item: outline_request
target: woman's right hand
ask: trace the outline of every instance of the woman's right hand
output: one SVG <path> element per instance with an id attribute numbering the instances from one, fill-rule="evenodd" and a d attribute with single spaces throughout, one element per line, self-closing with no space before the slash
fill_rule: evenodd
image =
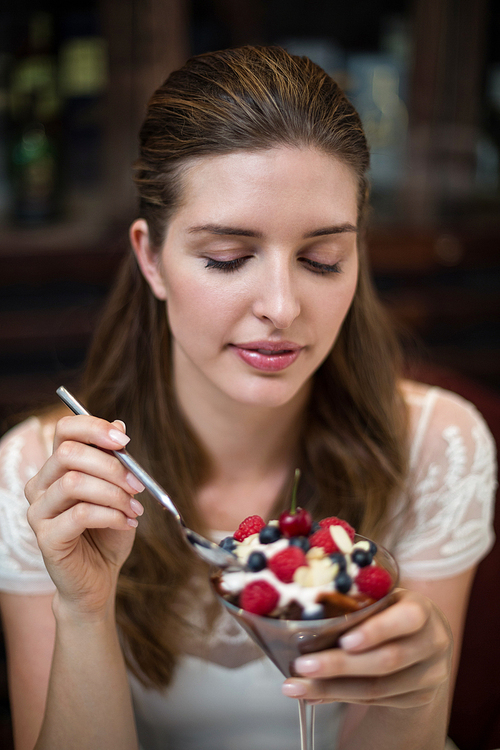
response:
<path id="1" fill-rule="evenodd" d="M 113 604 L 117 578 L 121 567 L 130 553 L 134 541 L 138 515 L 142 514 L 143 508 L 133 496 L 144 488 L 109 450 L 120 450 L 128 441 L 122 422 L 110 423 L 92 416 L 71 416 L 62 418 L 56 425 L 53 453 L 41 469 L 26 485 L 25 494 L 30 504 L 28 520 L 35 533 L 48 571 L 56 585 L 58 601 L 82 616 L 99 616 Z"/>

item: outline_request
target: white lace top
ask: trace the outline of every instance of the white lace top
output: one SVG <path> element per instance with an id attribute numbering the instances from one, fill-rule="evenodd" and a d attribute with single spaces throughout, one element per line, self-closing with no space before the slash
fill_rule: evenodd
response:
<path id="1" fill-rule="evenodd" d="M 398 559 L 402 579 L 438 579 L 455 575 L 478 563 L 493 545 L 492 517 L 496 475 L 494 443 L 483 419 L 473 406 L 459 397 L 443 390 L 405 382 L 404 391 L 411 413 L 411 470 L 407 489 L 413 509 L 402 537 L 384 540 Z M 298 743 L 297 709 L 294 701 L 282 696 L 280 686 L 283 678 L 267 658 L 263 658 L 245 634 L 227 613 L 223 613 L 209 638 L 191 639 L 186 643 L 186 655 L 181 661 L 172 684 L 163 692 L 144 689 L 134 678 L 130 678 L 140 737 L 144 750 L 288 750 Z M 27 502 L 24 495 L 24 485 L 38 470 L 50 454 L 52 437 L 50 428 L 43 428 L 38 418 L 31 418 L 9 432 L 0 443 L 0 590 L 22 594 L 51 593 L 55 589 L 46 571 L 34 536 L 26 520 Z M 317 750 L 333 749 L 342 709 L 339 704 L 319 707 Z M 199 622 L 201 608 L 191 614 L 193 623 Z M 232 532 L 214 532 L 214 537 Z M 200 591 L 201 607 L 205 595 Z"/>

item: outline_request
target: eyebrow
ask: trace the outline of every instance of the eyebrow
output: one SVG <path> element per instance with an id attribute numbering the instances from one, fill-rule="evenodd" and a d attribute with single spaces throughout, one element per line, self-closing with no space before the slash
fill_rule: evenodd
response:
<path id="1" fill-rule="evenodd" d="M 205 232 L 217 235 L 226 236 L 238 236 L 258 238 L 263 237 L 262 233 L 243 228 L 214 224 L 206 224 L 188 228 L 188 233 L 200 233 Z M 338 234 L 352 232 L 357 233 L 357 227 L 349 223 L 344 223 L 339 225 L 335 225 L 318 229 L 305 234 L 304 239 Z"/>

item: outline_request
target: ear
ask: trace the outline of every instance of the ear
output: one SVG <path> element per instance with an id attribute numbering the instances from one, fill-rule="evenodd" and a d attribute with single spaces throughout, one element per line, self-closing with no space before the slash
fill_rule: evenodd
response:
<path id="1" fill-rule="evenodd" d="M 167 297 L 165 284 L 161 272 L 159 253 L 153 250 L 150 245 L 148 225 L 144 219 L 137 219 L 131 226 L 129 232 L 130 241 L 138 262 L 140 268 L 154 295 L 161 300 L 166 300 Z"/>

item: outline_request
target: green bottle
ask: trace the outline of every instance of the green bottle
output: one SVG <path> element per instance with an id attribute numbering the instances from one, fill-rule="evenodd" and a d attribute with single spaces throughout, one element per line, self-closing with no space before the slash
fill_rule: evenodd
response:
<path id="1" fill-rule="evenodd" d="M 12 195 L 12 217 L 19 224 L 30 226 L 43 224 L 57 217 L 59 210 L 59 145 L 60 128 L 59 123 L 60 101 L 58 90 L 56 58 L 52 50 L 52 17 L 45 13 L 36 13 L 30 19 L 28 43 L 18 56 L 12 70 L 9 95 L 10 126 L 9 172 Z"/>

